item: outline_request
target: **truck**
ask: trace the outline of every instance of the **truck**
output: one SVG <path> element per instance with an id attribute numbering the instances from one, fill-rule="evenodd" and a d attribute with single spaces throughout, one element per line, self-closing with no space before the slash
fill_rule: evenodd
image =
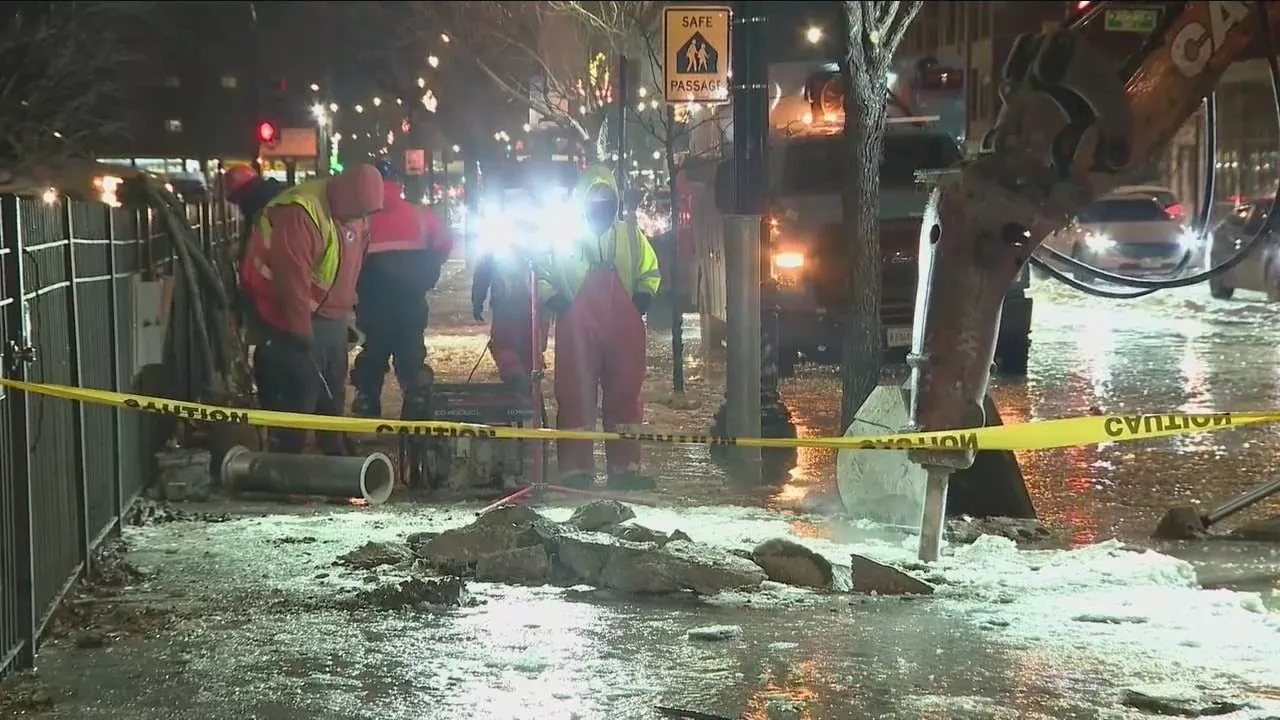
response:
<path id="1" fill-rule="evenodd" d="M 839 363 L 842 348 L 839 314 L 831 288 L 838 288 L 847 263 L 842 249 L 852 240 L 844 233 L 841 197 L 844 155 L 842 87 L 836 66 L 806 63 L 780 63 L 770 66 L 771 103 L 768 166 L 769 235 L 761 265 L 767 281 L 762 291 L 766 312 L 777 312 L 779 373 L 791 375 L 797 362 Z M 962 65 L 929 57 L 898 59 L 890 76 L 889 117 L 881 162 L 880 245 L 883 259 L 882 324 L 887 362 L 903 362 L 911 344 L 921 220 L 930 190 L 929 178 L 958 164 L 964 158 L 964 89 Z M 696 265 L 692 294 L 696 299 L 705 336 L 713 345 L 725 342 L 727 310 L 722 226 L 727 182 L 732 173 L 732 159 L 727 157 L 732 126 L 720 123 L 718 140 L 727 152 L 701 154 L 711 160 L 687 163 L 677 180 L 679 245 L 688 247 Z M 1028 365 L 1032 303 L 1026 292 L 1029 280 L 1025 269 L 1005 298 L 996 361 L 1000 373 L 1023 375 Z"/>

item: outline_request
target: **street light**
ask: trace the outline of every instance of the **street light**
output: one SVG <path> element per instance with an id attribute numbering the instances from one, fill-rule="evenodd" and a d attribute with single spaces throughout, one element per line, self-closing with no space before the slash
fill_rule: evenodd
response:
<path id="1" fill-rule="evenodd" d="M 439 64 L 439 58 L 434 55 L 430 55 L 427 59 L 428 63 L 432 68 L 436 68 Z"/>
<path id="2" fill-rule="evenodd" d="M 375 107 L 379 107 L 382 103 L 381 98 L 379 97 L 373 97 L 372 102 Z"/>
<path id="3" fill-rule="evenodd" d="M 426 82 L 424 78 L 423 77 L 419 77 L 418 79 L 417 77 L 417 83 L 419 88 L 425 88 Z"/>
<path id="4" fill-rule="evenodd" d="M 335 113 L 339 110 L 339 106 L 335 103 L 331 103 L 330 102 L 329 107 L 330 112 L 335 112 Z"/>
<path id="5" fill-rule="evenodd" d="M 363 113 L 364 109 L 363 105 L 358 104 L 354 106 L 354 110 L 358 113 Z"/>
<path id="6" fill-rule="evenodd" d="M 311 91 L 314 92 L 318 92 L 320 88 L 319 84 L 313 83 L 310 86 Z"/>
<path id="7" fill-rule="evenodd" d="M 328 117 L 323 105 L 316 103 L 318 104 L 313 105 L 311 110 L 314 118 L 320 126 L 327 123 Z"/>
<path id="8" fill-rule="evenodd" d="M 811 26 L 806 29 L 805 36 L 806 40 L 811 44 L 816 45 L 822 41 L 824 33 L 820 27 L 815 26 Z"/>
<path id="9" fill-rule="evenodd" d="M 447 34 L 443 33 L 440 36 L 442 42 L 447 43 L 451 42 L 451 38 Z"/>

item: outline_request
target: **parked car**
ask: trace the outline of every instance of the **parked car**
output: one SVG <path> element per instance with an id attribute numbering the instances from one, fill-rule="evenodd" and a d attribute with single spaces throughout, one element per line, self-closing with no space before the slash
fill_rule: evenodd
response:
<path id="1" fill-rule="evenodd" d="M 1170 276 L 1187 266 L 1194 256 L 1196 236 L 1180 222 L 1172 217 L 1158 201 L 1144 195 L 1108 195 L 1087 208 L 1067 227 L 1049 236 L 1044 245 L 1080 262 L 1107 272 L 1133 277 Z"/>
<path id="2" fill-rule="evenodd" d="M 1267 236 L 1238 265 L 1208 280 L 1211 296 L 1218 299 L 1230 299 L 1237 288 L 1266 293 L 1269 300 L 1280 301 L 1280 245 L 1275 232 L 1269 232 Z M 1215 266 L 1226 261 L 1243 248 L 1264 225 L 1273 202 L 1270 196 L 1250 200 L 1239 206 L 1213 229 L 1209 265 Z"/>

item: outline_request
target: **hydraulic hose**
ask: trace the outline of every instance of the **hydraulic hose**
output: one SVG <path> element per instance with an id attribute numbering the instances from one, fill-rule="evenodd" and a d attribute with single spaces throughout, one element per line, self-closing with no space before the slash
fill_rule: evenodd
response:
<path id="1" fill-rule="evenodd" d="M 1127 293 L 1104 290 L 1072 278 L 1035 255 L 1029 259 L 1032 264 L 1060 282 L 1088 294 L 1111 299 L 1131 299 L 1151 294 L 1160 290 L 1191 286 L 1229 271 L 1241 263 L 1269 236 L 1272 220 L 1280 202 L 1280 181 L 1277 181 L 1277 190 L 1266 219 L 1249 240 L 1242 244 L 1229 259 L 1204 271 L 1185 277 L 1166 280 L 1151 280 L 1115 274 L 1094 267 L 1043 245 L 1035 252 L 1046 252 L 1052 258 L 1095 279 L 1130 288 L 1140 288 L 1141 292 Z M 1211 236 L 1209 225 L 1216 180 L 1216 93 L 1207 97 L 1204 122 L 1206 142 L 1205 153 L 1206 172 L 1202 196 L 1193 225 L 1196 237 Z M 1280 124 L 1280 66 L 1275 57 L 1275 38 L 1267 17 L 1265 2 L 1257 0 L 1261 35 L 1266 49 L 1276 117 Z M 1166 11 L 1159 26 L 1148 36 L 1143 48 L 1126 61 L 1123 76 L 1131 75 L 1132 69 L 1176 15 Z M 1108 3 L 1102 2 L 1069 23 L 1069 28 L 1091 20 Z M 1189 253 L 1173 272 L 1180 272 L 1190 258 Z"/>

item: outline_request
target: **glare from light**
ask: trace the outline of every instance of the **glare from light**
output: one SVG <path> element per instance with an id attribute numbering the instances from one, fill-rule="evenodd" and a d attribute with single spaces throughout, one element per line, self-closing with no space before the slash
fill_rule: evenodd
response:
<path id="1" fill-rule="evenodd" d="M 427 59 L 428 64 L 433 68 L 437 68 L 440 62 L 438 57 L 434 55 L 430 55 Z"/>
<path id="2" fill-rule="evenodd" d="M 647 105 L 644 101 L 642 101 L 638 103 L 637 108 L 638 111 L 642 112 L 646 109 Z"/>
<path id="3" fill-rule="evenodd" d="M 523 131 L 527 133 L 531 131 L 531 125 L 527 123 L 524 123 L 522 127 Z"/>
<path id="4" fill-rule="evenodd" d="M 805 33 L 806 40 L 811 44 L 815 45 L 821 42 L 823 38 L 823 33 L 822 29 L 816 26 L 810 26 Z"/>
<path id="5" fill-rule="evenodd" d="M 803 253 L 795 252 L 782 252 L 774 255 L 774 266 L 779 269 L 789 270 L 802 268 L 804 264 L 804 257 Z"/>
<path id="6" fill-rule="evenodd" d="M 657 150 L 655 150 L 652 154 L 653 160 L 657 160 L 661 159 L 662 155 L 661 151 Z"/>
<path id="7" fill-rule="evenodd" d="M 1191 248 L 1199 245 L 1200 236 L 1192 229 L 1187 228 L 1180 233 L 1178 237 L 1178 242 L 1181 247 L 1186 248 Z"/>
<path id="8" fill-rule="evenodd" d="M 637 90 L 637 95 L 641 98 L 647 97 L 648 91 L 646 87 L 641 86 Z"/>
<path id="9" fill-rule="evenodd" d="M 375 107 L 379 107 L 382 103 L 382 101 L 380 97 L 373 97 L 372 102 Z"/>
<path id="10" fill-rule="evenodd" d="M 1086 245 L 1092 252 L 1100 252 L 1108 250 L 1112 248 L 1116 245 L 1115 241 L 1107 235 L 1100 233 L 1089 233 L 1084 240 Z"/>
<path id="11" fill-rule="evenodd" d="M 449 35 L 442 33 L 440 37 L 442 42 L 446 43 L 450 43 L 451 39 Z"/>
<path id="12" fill-rule="evenodd" d="M 314 118 L 318 124 L 322 125 L 326 124 L 328 117 L 323 105 L 318 103 L 313 105 L 311 110 Z"/>
<path id="13" fill-rule="evenodd" d="M 339 106 L 335 103 L 330 103 L 329 106 L 329 110 L 332 112 L 336 112 L 339 110 Z"/>
<path id="14" fill-rule="evenodd" d="M 426 82 L 425 78 L 421 77 L 417 78 L 417 84 L 419 88 L 425 88 Z"/>
<path id="15" fill-rule="evenodd" d="M 455 153 L 461 152 L 460 151 L 460 146 L 458 145 L 453 145 L 451 149 Z"/>
<path id="16" fill-rule="evenodd" d="M 363 105 L 358 104 L 354 106 L 354 110 L 358 113 L 363 113 L 364 109 Z"/>
<path id="17" fill-rule="evenodd" d="M 51 205 L 56 204 L 59 198 L 59 192 L 54 188 L 49 186 L 42 194 L 42 201 L 46 204 Z"/>
<path id="18" fill-rule="evenodd" d="M 314 92 L 318 92 L 320 88 L 319 84 L 313 83 L 310 85 L 310 89 Z"/>

